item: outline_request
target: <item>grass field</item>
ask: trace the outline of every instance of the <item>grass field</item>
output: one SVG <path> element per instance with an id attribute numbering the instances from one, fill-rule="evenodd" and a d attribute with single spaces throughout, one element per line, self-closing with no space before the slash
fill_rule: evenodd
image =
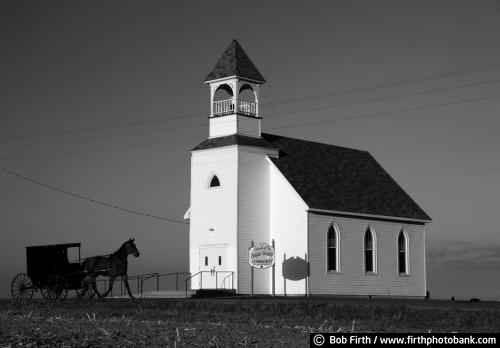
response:
<path id="1" fill-rule="evenodd" d="M 189 347 L 309 347 L 309 332 L 500 332 L 500 304 L 495 302 L 483 302 L 477 303 L 441 301 L 372 299 L 332 298 L 238 298 L 209 299 L 171 299 L 105 300 L 49 302 L 38 300 L 27 303 L 18 303 L 8 300 L 0 300 L 0 347 L 56 347 L 134 347 L 138 346 Z"/>

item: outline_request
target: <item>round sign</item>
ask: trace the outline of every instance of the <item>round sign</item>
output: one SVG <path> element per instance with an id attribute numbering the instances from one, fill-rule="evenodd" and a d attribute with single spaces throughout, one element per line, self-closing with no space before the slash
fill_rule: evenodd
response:
<path id="1" fill-rule="evenodd" d="M 275 261 L 275 251 L 273 247 L 265 243 L 260 243 L 249 249 L 249 263 L 251 267 L 260 268 L 267 268 L 273 266 Z"/>

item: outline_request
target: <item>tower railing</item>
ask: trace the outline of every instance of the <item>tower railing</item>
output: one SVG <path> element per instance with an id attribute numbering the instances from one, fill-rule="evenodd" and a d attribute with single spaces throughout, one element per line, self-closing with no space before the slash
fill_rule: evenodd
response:
<path id="1" fill-rule="evenodd" d="M 257 103 L 242 100 L 238 100 L 237 104 L 237 108 L 235 111 L 235 105 L 233 99 L 225 99 L 227 100 L 213 101 L 213 116 L 221 116 L 231 114 L 237 112 L 246 115 L 253 116 L 257 116 Z"/>
<path id="2" fill-rule="evenodd" d="M 245 100 L 238 100 L 238 112 L 242 113 L 247 115 L 256 116 L 257 112 L 257 104 L 253 102 L 243 101 Z"/>

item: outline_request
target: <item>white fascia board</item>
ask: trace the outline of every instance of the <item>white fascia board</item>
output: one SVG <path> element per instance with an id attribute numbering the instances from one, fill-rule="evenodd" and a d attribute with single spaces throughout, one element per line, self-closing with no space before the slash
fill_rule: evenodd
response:
<path id="1" fill-rule="evenodd" d="M 205 84 L 209 84 L 218 82 L 226 80 L 235 79 L 235 78 L 239 80 L 246 81 L 252 83 L 256 83 L 254 84 L 260 85 L 264 83 L 263 81 L 259 81 L 244 77 L 240 77 L 236 75 L 231 75 L 233 76 L 229 76 L 212 80 L 209 80 L 204 82 Z"/>
<path id="2" fill-rule="evenodd" d="M 274 168 L 278 174 L 288 185 L 292 190 L 295 194 L 301 203 L 305 211 L 306 210 L 310 210 L 309 207 L 303 199 L 298 193 L 295 189 L 286 178 L 283 174 L 274 164 L 267 156 L 266 159 L 272 168 Z"/>
<path id="3" fill-rule="evenodd" d="M 433 220 L 427 220 L 407 218 L 397 217 L 391 216 L 377 215 L 362 213 L 355 213 L 342 211 L 326 210 L 322 209 L 310 208 L 309 211 L 313 213 L 315 212 L 319 213 L 332 214 L 338 214 L 355 216 L 360 217 L 374 218 L 394 220 L 411 222 L 428 223 L 429 223 Z"/>
<path id="4" fill-rule="evenodd" d="M 239 145 L 233 144 L 231 145 L 223 146 L 212 148 L 196 150 L 190 150 L 191 154 L 196 153 L 205 152 L 214 151 L 222 149 L 226 149 L 235 148 Z"/>
<path id="5" fill-rule="evenodd" d="M 190 218 L 191 207 L 190 206 L 186 212 L 183 217 L 185 220 L 189 220 Z"/>
<path id="6" fill-rule="evenodd" d="M 196 150 L 192 150 L 191 153 L 196 153 L 203 152 L 214 151 L 222 149 L 238 148 L 243 150 L 247 150 L 248 152 L 252 152 L 265 154 L 273 157 L 277 157 L 279 153 L 279 149 L 269 148 L 263 148 L 255 146 L 248 146 L 244 145 L 232 144 L 233 145 L 222 146 L 214 148 Z"/>

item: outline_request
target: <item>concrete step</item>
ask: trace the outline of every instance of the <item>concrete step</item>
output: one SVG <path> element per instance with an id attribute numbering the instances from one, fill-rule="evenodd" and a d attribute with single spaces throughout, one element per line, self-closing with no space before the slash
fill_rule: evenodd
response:
<path id="1" fill-rule="evenodd" d="M 137 298 L 186 298 L 186 293 L 185 291 L 177 290 L 162 290 L 158 291 L 150 291 L 142 293 L 133 293 L 133 295 Z M 113 298 L 128 298 L 128 295 L 119 295 L 117 296 L 113 296 Z M 190 298 L 192 294 L 192 290 L 188 290 L 187 294 L 188 298 Z"/>
<path id="2" fill-rule="evenodd" d="M 195 291 L 195 293 L 190 297 L 195 298 L 205 298 L 216 297 L 235 296 L 236 294 L 236 290 L 224 289 L 199 289 Z"/>

